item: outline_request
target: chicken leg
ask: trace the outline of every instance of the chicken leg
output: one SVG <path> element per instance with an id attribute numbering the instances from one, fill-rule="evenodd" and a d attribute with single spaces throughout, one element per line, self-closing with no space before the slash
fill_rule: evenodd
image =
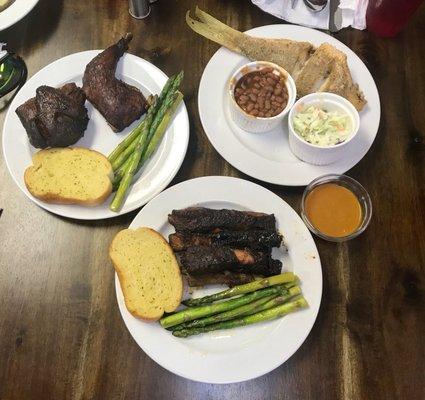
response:
<path id="1" fill-rule="evenodd" d="M 103 116 L 115 132 L 121 131 L 143 115 L 146 109 L 146 100 L 142 93 L 135 87 L 128 84 L 116 78 L 115 73 L 118 61 L 128 49 L 128 45 L 132 38 L 132 33 L 127 33 L 124 37 L 95 57 L 86 67 L 83 79 L 83 89 L 88 99 Z"/>

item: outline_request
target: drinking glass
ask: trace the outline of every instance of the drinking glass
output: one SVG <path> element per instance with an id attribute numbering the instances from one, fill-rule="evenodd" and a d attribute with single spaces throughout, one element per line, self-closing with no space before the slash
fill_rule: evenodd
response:
<path id="1" fill-rule="evenodd" d="M 367 28 L 378 36 L 385 37 L 392 37 L 401 31 L 413 14 L 423 2 L 423 0 L 370 0 L 369 3 L 366 14 Z"/>

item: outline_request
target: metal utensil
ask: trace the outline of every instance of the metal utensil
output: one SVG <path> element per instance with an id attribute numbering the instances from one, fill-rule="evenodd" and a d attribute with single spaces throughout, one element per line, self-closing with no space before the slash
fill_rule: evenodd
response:
<path id="1" fill-rule="evenodd" d="M 142 19 L 147 17 L 150 13 L 151 9 L 150 5 L 151 1 L 147 0 L 129 0 L 129 12 L 131 16 L 137 19 Z"/>
<path id="2" fill-rule="evenodd" d="M 313 12 L 319 12 L 323 10 L 327 5 L 328 4 L 328 0 L 303 0 L 304 4 Z"/>
<path id="3" fill-rule="evenodd" d="M 329 30 L 332 32 L 336 32 L 339 30 L 338 26 L 341 27 L 342 21 L 341 13 L 339 9 L 338 9 L 340 2 L 340 0 L 330 0 L 329 11 Z"/>

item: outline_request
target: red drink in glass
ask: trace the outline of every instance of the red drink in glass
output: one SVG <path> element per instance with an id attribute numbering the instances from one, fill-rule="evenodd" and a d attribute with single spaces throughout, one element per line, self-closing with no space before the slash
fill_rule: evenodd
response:
<path id="1" fill-rule="evenodd" d="M 408 21 L 414 12 L 421 4 L 424 0 L 370 0 L 369 3 L 366 14 L 367 28 L 379 36 L 386 37 L 390 37 L 394 36 L 401 31 L 401 30 Z"/>

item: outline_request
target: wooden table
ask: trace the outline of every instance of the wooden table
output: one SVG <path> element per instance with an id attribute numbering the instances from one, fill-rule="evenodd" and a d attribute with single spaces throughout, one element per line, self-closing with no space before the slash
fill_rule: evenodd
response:
<path id="1" fill-rule="evenodd" d="M 0 157 L 0 244 L 0 399 L 183 399 L 403 399 L 417 400 L 425 398 L 424 368 L 425 306 L 424 280 L 425 264 L 425 99 L 425 61 L 424 57 L 425 11 L 423 6 L 402 34 L 394 39 L 379 39 L 368 33 L 349 29 L 334 35 L 359 54 L 371 71 L 379 88 L 382 104 L 380 131 L 370 152 L 349 174 L 364 184 L 373 199 L 374 215 L 369 229 L 355 240 L 342 244 L 328 243 L 316 238 L 323 266 L 324 290 L 321 309 L 313 330 L 298 352 L 283 365 L 267 375 L 245 383 L 219 386 L 196 383 L 176 376 L 163 369 L 140 350 L 124 326 L 116 304 L 113 269 L 107 255 L 107 248 L 115 233 L 129 225 L 136 212 L 112 220 L 89 222 L 74 221 L 52 215 L 30 202 L 15 185 Z M 219 46 L 194 34 L 184 24 L 184 14 L 194 1 L 160 0 L 153 7 L 150 17 L 142 21 L 133 20 L 127 12 L 126 1 L 42 0 L 24 20 L 0 34 L 1 41 L 6 41 L 27 61 L 30 76 L 54 60 L 74 52 L 103 48 L 128 31 L 135 33 L 131 52 L 151 61 L 168 74 L 184 69 L 186 73 L 184 88 L 191 124 L 191 138 L 186 160 L 172 184 L 202 175 L 229 175 L 251 180 L 224 161 L 209 143 L 200 124 L 196 99 L 199 80 L 206 63 Z M 228 1 L 198 0 L 199 6 L 240 30 L 281 21 L 260 11 L 248 1 Z M 264 184 L 298 210 L 303 188 L 288 188 Z"/>

